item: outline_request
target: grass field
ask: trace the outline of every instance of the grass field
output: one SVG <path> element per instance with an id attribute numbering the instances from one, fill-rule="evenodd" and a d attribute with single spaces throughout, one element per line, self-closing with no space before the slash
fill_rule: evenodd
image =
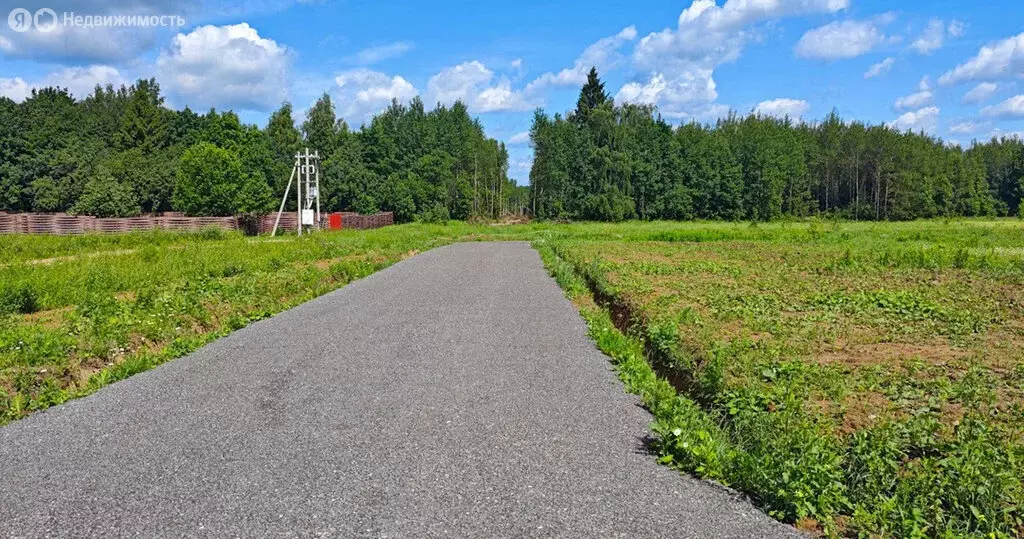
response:
<path id="1" fill-rule="evenodd" d="M 297 238 L 251 238 L 221 233 L 64 237 L 0 236 L 0 424 L 81 395 L 191 351 L 214 338 L 322 294 L 414 254 L 449 242 L 488 239 L 532 239 L 550 270 L 587 319 L 596 343 L 611 356 L 628 389 L 641 395 L 656 419 L 654 449 L 666 464 L 740 489 L 776 518 L 830 534 L 902 536 L 1011 536 L 1024 534 L 1024 221 L 966 221 L 874 224 L 814 222 L 768 224 L 672 223 L 481 225 L 408 225 Z"/>
<path id="2" fill-rule="evenodd" d="M 561 239 L 538 243 L 550 267 L 583 310 L 596 340 L 618 363 L 621 376 L 655 413 L 661 461 L 748 492 L 771 516 L 830 534 L 904 536 L 1015 536 L 1022 533 L 1024 463 L 1024 223 L 964 221 L 879 224 L 680 225 L 643 234 L 625 227 L 621 238 Z"/>
<path id="3" fill-rule="evenodd" d="M 347 232 L 316 236 L 256 239 L 213 231 L 197 234 L 150 233 L 115 236 L 58 237 L 18 236 L 1 237 L 0 299 L 0 424 L 89 392 L 107 384 L 189 352 L 219 336 L 327 292 L 413 254 L 451 241 L 467 233 L 458 226 L 405 226 L 366 232 Z"/>

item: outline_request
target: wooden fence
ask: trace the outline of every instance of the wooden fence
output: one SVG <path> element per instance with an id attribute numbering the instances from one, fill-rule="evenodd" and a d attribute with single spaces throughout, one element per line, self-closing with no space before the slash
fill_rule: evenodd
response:
<path id="1" fill-rule="evenodd" d="M 334 214 L 322 214 L 323 228 L 327 229 L 331 215 L 341 215 L 341 228 L 348 229 L 370 229 L 393 225 L 393 212 L 382 212 L 371 215 L 362 215 L 352 212 L 341 212 Z M 295 231 L 297 226 L 297 215 L 294 211 L 282 214 L 279 225 L 279 233 L 289 233 Z M 273 230 L 276 214 L 260 217 L 258 230 L 260 234 L 268 234 Z"/>
<path id="2" fill-rule="evenodd" d="M 178 213 L 166 213 L 162 215 L 125 218 L 100 218 L 88 216 L 76 216 L 58 213 L 13 213 L 0 212 L 0 234 L 50 234 L 119 233 L 150 230 L 169 230 L 192 231 L 208 228 L 219 228 L 225 230 L 240 230 L 240 222 L 238 217 L 186 217 Z M 377 228 L 393 224 L 393 214 L 389 212 L 366 216 L 346 212 L 342 214 L 342 228 L 364 229 Z M 280 227 L 284 232 L 295 231 L 297 215 L 293 212 L 282 214 Z M 262 216 L 258 224 L 258 233 L 269 233 L 272 229 L 276 215 Z"/>

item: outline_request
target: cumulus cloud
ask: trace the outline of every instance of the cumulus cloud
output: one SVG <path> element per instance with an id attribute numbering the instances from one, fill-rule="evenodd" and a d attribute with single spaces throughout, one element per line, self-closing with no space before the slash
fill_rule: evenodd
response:
<path id="1" fill-rule="evenodd" d="M 578 86 L 583 84 L 591 67 L 595 67 L 603 73 L 615 68 L 622 63 L 623 57 L 619 51 L 622 46 L 636 38 L 637 34 L 635 26 L 630 26 L 623 29 L 613 36 L 603 38 L 587 47 L 583 52 L 574 62 L 572 67 L 565 68 L 558 72 L 548 72 L 544 73 L 528 84 L 525 90 L 526 94 L 533 94 L 548 87 L 557 86 Z"/>
<path id="2" fill-rule="evenodd" d="M 533 157 L 526 157 L 521 159 L 514 159 L 510 164 L 510 173 L 515 177 L 528 176 L 533 164 Z"/>
<path id="3" fill-rule="evenodd" d="M 523 132 L 517 133 L 508 139 L 508 144 L 513 145 L 517 145 L 528 144 L 530 141 L 530 133 L 525 131 Z"/>
<path id="4" fill-rule="evenodd" d="M 929 78 L 926 76 L 919 81 L 918 91 L 907 96 L 901 97 L 896 101 L 894 106 L 897 110 L 918 109 L 932 102 L 933 96 Z"/>
<path id="5" fill-rule="evenodd" d="M 830 13 L 845 9 L 849 4 L 849 0 L 766 0 L 755 2 L 744 0 L 727 0 L 721 7 L 713 0 L 695 0 L 678 18 L 677 28 L 649 34 L 640 41 L 634 52 L 634 60 L 639 66 L 649 68 L 661 68 L 667 64 L 686 64 L 701 60 L 715 64 L 736 60 L 740 54 L 745 43 L 757 36 L 748 28 L 760 22 L 791 16 L 819 13 Z"/>
<path id="6" fill-rule="evenodd" d="M 288 49 L 270 39 L 261 37 L 256 30 L 245 23 L 226 26 L 201 26 L 189 33 L 175 35 L 169 48 L 161 52 L 157 60 L 157 66 L 161 81 L 177 103 L 198 108 L 216 107 L 263 111 L 271 109 L 287 99 L 288 75 L 292 56 Z"/>
<path id="7" fill-rule="evenodd" d="M 811 106 L 807 101 L 787 98 L 779 98 L 774 100 L 764 101 L 758 104 L 754 109 L 755 113 L 766 116 L 798 118 L 808 111 Z"/>
<path id="8" fill-rule="evenodd" d="M 1017 35 L 983 47 L 979 51 L 973 58 L 940 76 L 939 83 L 943 85 L 948 85 L 980 79 L 993 79 L 1024 75 L 1024 32 Z"/>
<path id="9" fill-rule="evenodd" d="M 626 83 L 617 94 L 616 100 L 657 105 L 664 116 L 671 118 L 713 119 L 728 112 L 728 107 L 712 103 L 718 96 L 713 74 L 717 66 L 737 59 L 747 43 L 758 38 L 758 24 L 785 17 L 818 13 L 832 13 L 849 7 L 849 0 L 734 0 L 719 5 L 713 0 L 695 0 L 679 14 L 676 27 L 651 33 L 639 40 L 632 55 L 634 67 L 647 75 Z"/>
<path id="10" fill-rule="evenodd" d="M 411 100 L 418 93 L 415 87 L 405 79 L 399 75 L 389 76 L 385 73 L 364 69 L 355 69 L 341 73 L 335 77 L 336 89 L 335 93 L 338 98 L 340 116 L 353 125 L 360 125 L 369 120 L 373 115 L 386 109 L 394 98 L 402 102 Z"/>
<path id="11" fill-rule="evenodd" d="M 940 113 L 940 109 L 934 106 L 930 106 L 916 111 L 906 112 L 889 124 L 892 127 L 904 131 L 916 131 L 934 132 L 937 127 L 937 124 Z"/>
<path id="12" fill-rule="evenodd" d="M 796 45 L 795 51 L 798 56 L 811 59 L 832 60 L 853 58 L 871 51 L 886 42 L 888 38 L 878 26 L 887 22 L 888 16 L 871 20 L 859 21 L 853 20 L 835 21 L 820 27 L 810 30 L 803 35 Z"/>
<path id="13" fill-rule="evenodd" d="M 967 134 L 976 133 L 986 128 L 989 124 L 985 123 L 980 123 L 969 121 L 964 121 L 953 124 L 949 128 L 949 132 L 955 134 Z"/>
<path id="14" fill-rule="evenodd" d="M 19 77 L 11 79 L 0 79 L 0 94 L 18 102 L 22 101 L 30 95 L 32 89 L 38 89 L 48 87 L 57 87 L 66 88 L 76 99 L 83 99 L 89 96 L 96 86 L 119 86 L 125 82 L 119 71 L 111 66 L 99 65 L 82 67 L 70 67 L 51 73 L 36 81 L 28 82 Z"/>
<path id="15" fill-rule="evenodd" d="M 58 86 L 66 88 L 74 96 L 79 99 L 83 99 L 92 93 L 96 86 L 105 86 L 110 85 L 119 86 L 125 82 L 119 71 L 113 67 L 104 65 L 94 65 L 86 67 L 70 67 L 51 74 L 44 78 L 42 86 Z"/>
<path id="16" fill-rule="evenodd" d="M 21 78 L 0 78 L 0 96 L 6 97 L 16 102 L 20 102 L 26 99 L 31 93 L 33 87 Z"/>
<path id="17" fill-rule="evenodd" d="M 412 43 L 404 41 L 395 42 L 363 49 L 356 53 L 353 59 L 357 63 L 363 65 L 370 65 L 392 58 L 399 57 L 412 50 L 414 47 Z"/>
<path id="18" fill-rule="evenodd" d="M 1024 95 L 1017 95 L 1006 100 L 996 105 L 982 108 L 982 114 L 989 117 L 1004 118 L 1024 118 Z"/>
<path id="19" fill-rule="evenodd" d="M 510 81 L 504 77 L 497 78 L 494 72 L 478 61 L 470 61 L 444 69 L 430 78 L 427 84 L 427 95 L 431 101 L 449 105 L 461 100 L 471 112 L 489 112 L 505 110 L 529 110 L 533 106 L 521 93 L 512 89 Z"/>
<path id="20" fill-rule="evenodd" d="M 958 37 L 963 35 L 965 29 L 962 22 L 955 20 L 951 21 L 948 26 L 941 19 L 933 18 L 929 22 L 922 34 L 915 40 L 911 43 L 911 48 L 921 54 L 930 54 L 934 51 L 942 47 L 947 35 L 954 37 Z"/>
<path id="21" fill-rule="evenodd" d="M 993 95 L 998 89 L 998 85 L 994 83 L 985 82 L 979 84 L 967 92 L 962 99 L 962 104 L 977 104 L 985 101 Z"/>
<path id="22" fill-rule="evenodd" d="M 669 79 L 663 73 L 654 72 L 646 83 L 633 82 L 625 84 L 615 96 L 615 100 L 621 103 L 647 104 L 662 107 L 666 116 L 672 117 L 686 106 L 696 103 L 706 103 L 714 101 L 718 96 L 715 82 L 712 77 L 713 70 L 695 68 L 678 73 L 674 78 Z"/>
<path id="23" fill-rule="evenodd" d="M 5 56 L 37 60 L 114 62 L 130 60 L 155 44 L 156 32 L 152 29 L 96 28 L 66 27 L 58 25 L 55 29 L 49 32 L 41 32 L 34 29 L 24 33 L 0 36 L 0 50 Z"/>
<path id="24" fill-rule="evenodd" d="M 989 132 L 986 138 L 993 139 L 991 138 L 1001 139 L 1003 138 L 1024 140 L 1024 131 L 1004 131 L 1000 129 L 996 128 Z"/>
<path id="25" fill-rule="evenodd" d="M 880 76 L 889 72 L 895 63 L 895 57 L 887 57 L 882 61 L 871 66 L 864 74 L 864 79 L 871 79 Z"/>

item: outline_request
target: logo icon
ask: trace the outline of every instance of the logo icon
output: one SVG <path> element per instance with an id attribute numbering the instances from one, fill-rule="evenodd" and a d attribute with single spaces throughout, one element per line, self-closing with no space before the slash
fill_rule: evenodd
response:
<path id="1" fill-rule="evenodd" d="M 30 11 L 24 8 L 15 8 L 10 13 L 8 17 L 8 23 L 11 29 L 17 32 L 26 32 L 32 27 L 33 17 Z M 53 19 L 56 19 L 55 14 Z"/>
<path id="2" fill-rule="evenodd" d="M 57 14 L 53 9 L 47 8 L 42 8 L 37 10 L 33 18 L 36 29 L 41 32 L 49 32 L 55 29 L 58 24 Z"/>

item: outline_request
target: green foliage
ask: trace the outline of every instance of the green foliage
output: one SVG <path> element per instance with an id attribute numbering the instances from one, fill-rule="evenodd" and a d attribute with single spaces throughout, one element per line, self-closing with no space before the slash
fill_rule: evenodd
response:
<path id="1" fill-rule="evenodd" d="M 688 124 L 673 129 L 652 107 L 612 103 L 593 68 L 573 110 L 565 118 L 536 112 L 530 133 L 535 155 L 530 177 L 533 210 L 539 218 L 616 220 L 633 216 L 626 205 L 615 202 L 620 197 L 632 200 L 636 217 L 643 219 L 745 219 L 764 221 L 821 214 L 860 220 L 905 220 L 943 216 L 988 216 L 1019 212 L 1024 172 L 1024 142 L 1018 139 L 994 139 L 965 150 L 921 133 L 902 133 L 886 125 L 870 126 L 844 122 L 834 112 L 817 124 L 794 122 L 788 118 L 731 114 L 712 125 Z"/>
<path id="2" fill-rule="evenodd" d="M 366 193 L 360 193 L 353 204 L 352 209 L 358 213 L 365 215 L 375 214 L 379 211 L 379 207 L 374 197 Z"/>
<path id="3" fill-rule="evenodd" d="M 108 173 L 101 171 L 94 178 L 87 182 L 81 196 L 70 211 L 75 214 L 88 215 L 99 217 L 125 217 L 136 216 L 140 214 L 140 206 L 130 185 L 118 181 Z"/>
<path id="4" fill-rule="evenodd" d="M 0 315 L 16 313 L 21 314 L 29 314 L 38 311 L 39 301 L 35 288 L 31 285 L 24 283 L 15 283 L 11 284 L 6 284 L 0 287 Z"/>
<path id="5" fill-rule="evenodd" d="M 396 103 L 356 132 L 337 116 L 331 98 L 325 94 L 310 109 L 300 131 L 295 125 L 292 106 L 287 102 L 271 115 L 265 129 L 243 124 L 235 112 L 212 110 L 200 115 L 187 108 L 178 112 L 167 108 L 154 79 L 141 79 L 131 86 L 98 87 L 87 98 L 77 101 L 64 89 L 46 88 L 36 91 L 21 104 L 0 97 L 0 211 L 89 212 L 96 208 L 105 215 L 145 212 L 181 211 L 193 215 L 246 213 L 248 218 L 269 211 L 285 192 L 297 151 L 307 147 L 321 155 L 321 206 L 324 211 L 394 211 L 399 221 L 409 221 L 440 202 L 452 218 L 497 217 L 528 212 L 529 191 L 508 178 L 508 152 L 502 144 L 486 137 L 481 124 L 470 116 L 463 102 L 426 111 L 418 98 L 406 105 Z M 180 171 L 185 153 L 203 142 L 221 148 L 238 160 L 241 176 L 231 169 L 232 182 L 197 175 L 194 149 L 186 171 Z M 126 187 L 134 193 L 134 203 L 123 196 L 112 208 L 99 206 L 94 193 L 110 189 L 123 195 Z M 214 182 L 222 192 L 201 197 L 195 182 Z M 295 199 L 290 196 L 285 209 L 295 210 Z M 81 201 L 89 182 L 91 200 Z"/>
<path id="6" fill-rule="evenodd" d="M 1018 297 L 1024 268 L 1018 245 L 1023 229 L 1013 221 L 968 221 L 883 224 L 830 223 L 827 228 L 783 223 L 753 226 L 716 223 L 672 225 L 666 223 L 576 226 L 550 240 L 534 242 L 550 271 L 581 310 L 599 347 L 610 355 L 628 390 L 637 393 L 654 416 L 652 447 L 664 463 L 723 483 L 746 493 L 770 515 L 788 522 L 816 523 L 826 535 L 918 537 L 1011 537 L 1018 533 L 1024 520 L 1024 427 L 1021 394 L 1024 355 L 1005 340 L 1019 334 L 1020 312 L 1004 298 Z M 591 293 L 603 303 L 592 308 Z"/>
<path id="7" fill-rule="evenodd" d="M 442 204 L 438 203 L 417 214 L 417 221 L 425 223 L 442 224 L 446 224 L 450 219 L 450 215 L 447 208 Z"/>
<path id="8" fill-rule="evenodd" d="M 59 187 L 53 179 L 47 176 L 34 180 L 31 185 L 32 197 L 33 197 L 32 210 L 38 212 L 53 212 L 58 211 L 61 207 L 61 193 Z"/>
<path id="9" fill-rule="evenodd" d="M 174 194 L 174 205 L 188 215 L 203 216 L 232 215 L 239 213 L 260 213 L 268 211 L 272 202 L 269 188 L 263 180 L 243 172 L 241 160 L 231 152 L 204 141 L 186 150 L 182 157 L 178 171 L 178 180 Z"/>

